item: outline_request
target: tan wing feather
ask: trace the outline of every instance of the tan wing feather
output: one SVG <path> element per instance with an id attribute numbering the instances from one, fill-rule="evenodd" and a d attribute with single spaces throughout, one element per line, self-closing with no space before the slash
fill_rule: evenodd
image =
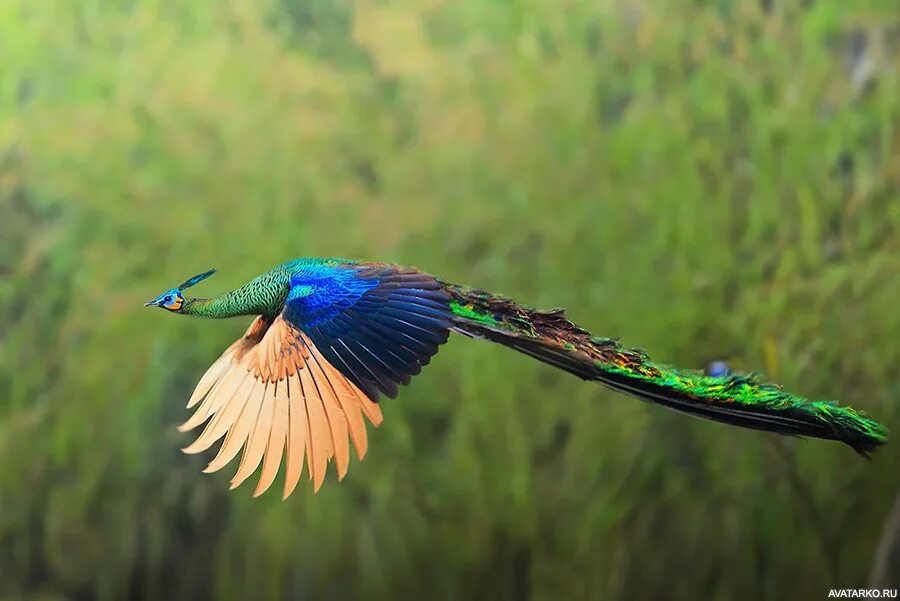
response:
<path id="1" fill-rule="evenodd" d="M 226 434 L 229 428 L 233 425 L 246 401 L 257 382 L 253 377 L 246 375 L 232 396 L 224 403 L 219 411 L 213 415 L 201 434 L 195 442 L 182 450 L 190 454 L 201 452 L 207 449 Z"/>
<path id="2" fill-rule="evenodd" d="M 187 408 L 192 408 L 198 401 L 204 401 L 191 418 L 179 427 L 179 431 L 185 431 L 195 428 L 218 411 L 221 407 L 234 393 L 241 382 L 243 374 L 242 370 L 233 370 L 239 360 L 261 340 L 266 330 L 268 321 L 261 317 L 256 317 L 244 335 L 228 347 L 206 372 L 199 382 L 187 404 Z"/>
<path id="3" fill-rule="evenodd" d="M 302 388 L 298 377 L 294 375 L 287 379 L 289 395 L 287 404 L 288 410 L 287 449 L 285 482 L 283 500 L 290 496 L 299 481 L 302 472 L 304 452 L 309 453 L 309 438 L 307 434 L 308 421 L 306 413 L 305 402 L 302 393 Z"/>
<path id="4" fill-rule="evenodd" d="M 371 400 L 360 390 L 324 358 L 316 347 L 309 341 L 309 350 L 321 365 L 330 367 L 330 373 L 334 375 L 334 379 L 341 381 L 351 390 L 356 397 L 360 407 L 372 423 L 377 427 L 383 421 L 383 417 L 379 405 Z"/>
<path id="5" fill-rule="evenodd" d="M 213 386 L 191 418 L 179 427 L 179 431 L 187 431 L 198 426 L 217 413 L 226 402 L 231 399 L 234 394 L 249 374 L 244 370 L 232 366 Z"/>
<path id="6" fill-rule="evenodd" d="M 224 441 L 215 457 L 203 471 L 208 474 L 217 471 L 229 463 L 238 453 L 248 440 L 252 426 L 257 421 L 265 394 L 267 383 L 254 380 L 254 387 L 249 393 L 239 416 L 234 423 L 228 430 Z"/>
<path id="7" fill-rule="evenodd" d="M 347 421 L 347 426 L 350 432 L 350 439 L 353 440 L 353 446 L 356 447 L 356 456 L 361 462 L 365 456 L 369 448 L 369 440 L 366 434 L 366 423 L 362 416 L 362 411 L 359 406 L 359 399 L 354 395 L 350 394 L 345 386 L 338 382 L 333 384 L 335 388 L 335 394 Z"/>
<path id="8" fill-rule="evenodd" d="M 194 391 L 187 404 L 187 408 L 191 408 L 206 396 L 212 388 L 222 377 L 231 365 L 233 352 L 232 354 L 229 349 L 217 360 L 210 367 L 201 379 Z"/>
<path id="9" fill-rule="evenodd" d="M 231 488 L 234 489 L 250 476 L 259 466 L 265 453 L 272 429 L 272 422 L 276 408 L 275 394 L 277 383 L 269 383 L 265 390 L 258 417 L 253 425 L 237 471 L 231 481 Z"/>
<path id="10" fill-rule="evenodd" d="M 328 460 L 333 454 L 331 438 L 323 405 L 309 369 L 299 370 L 298 374 L 303 390 L 303 394 L 308 422 L 308 451 L 307 460 L 314 491 L 318 491 L 323 483 Z"/>
<path id="11" fill-rule="evenodd" d="M 333 386 L 328 376 L 321 368 L 316 359 L 307 361 L 308 370 L 315 385 L 322 403 L 330 432 L 338 478 L 340 480 L 345 476 L 349 464 L 349 446 L 347 421 L 343 411 L 340 406 Z"/>
<path id="12" fill-rule="evenodd" d="M 276 383 L 271 429 L 265 451 L 260 479 L 253 495 L 255 497 L 260 495 L 270 487 L 276 477 L 287 442 L 288 423 L 289 419 L 287 381 L 283 380 Z"/>

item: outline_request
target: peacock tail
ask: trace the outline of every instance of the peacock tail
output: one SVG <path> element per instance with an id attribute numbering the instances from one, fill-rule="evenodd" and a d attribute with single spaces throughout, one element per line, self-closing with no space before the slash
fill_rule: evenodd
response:
<path id="1" fill-rule="evenodd" d="M 587 380 L 597 381 L 618 391 L 689 414 L 732 425 L 782 434 L 837 440 L 845 443 L 864 456 L 886 441 L 886 432 L 882 425 L 851 408 L 828 401 L 811 401 L 786 391 L 755 373 L 714 376 L 653 362 L 642 350 L 624 347 L 615 339 L 597 337 L 569 321 L 562 309 L 543 311 L 526 307 L 508 298 L 477 289 L 447 284 L 452 297 L 450 305 L 454 316 L 454 329 L 459 333 L 500 343 Z"/>
<path id="2" fill-rule="evenodd" d="M 652 362 L 645 353 L 593 335 L 569 321 L 563 310 L 537 311 L 500 295 L 444 282 L 415 268 L 331 258 L 295 260 L 283 263 L 234 290 L 212 298 L 186 298 L 183 292 L 213 274 L 214 270 L 195 276 L 147 303 L 176 313 L 213 318 L 255 315 L 249 329 L 204 373 L 187 404 L 196 411 L 180 428 L 183 432 L 204 425 L 201 435 L 184 451 L 198 454 L 225 438 L 205 472 L 220 470 L 244 450 L 231 487 L 238 486 L 262 466 L 256 496 L 271 486 L 283 462 L 285 467 L 284 498 L 294 490 L 305 467 L 315 491 L 323 484 L 328 462 L 334 461 L 339 479 L 347 473 L 351 446 L 361 460 L 369 448 L 365 420 L 376 426 L 382 422 L 379 396 L 397 397 L 400 385 L 405 385 L 427 365 L 451 332 L 500 343 L 579 377 L 682 412 L 736 426 L 782 434 L 842 441 L 864 456 L 886 441 L 885 428 L 854 409 L 831 402 L 806 400 L 752 374 L 709 375 Z"/>

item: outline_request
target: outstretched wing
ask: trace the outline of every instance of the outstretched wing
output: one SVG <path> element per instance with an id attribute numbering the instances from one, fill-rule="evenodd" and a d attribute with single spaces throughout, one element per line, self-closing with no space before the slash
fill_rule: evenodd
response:
<path id="1" fill-rule="evenodd" d="M 231 488 L 238 486 L 262 464 L 262 474 L 254 496 L 261 494 L 273 483 L 282 459 L 286 455 L 285 498 L 293 492 L 301 475 L 304 456 L 315 491 L 322 485 L 329 460 L 334 457 L 339 479 L 345 475 L 349 462 L 349 437 L 362 460 L 368 447 L 363 413 L 376 427 L 383 420 L 377 401 L 379 391 L 395 396 L 398 383 L 407 383 L 428 361 L 448 335 L 449 296 L 432 277 L 413 270 L 377 265 L 322 266 L 294 275 L 283 313 L 272 320 L 258 316 L 241 339 L 232 344 L 204 375 L 187 404 L 189 408 L 199 404 L 194 415 L 180 428 L 183 432 L 208 422 L 199 438 L 184 451 L 198 454 L 225 436 L 218 453 L 204 472 L 221 470 L 243 447 L 244 451 Z"/>

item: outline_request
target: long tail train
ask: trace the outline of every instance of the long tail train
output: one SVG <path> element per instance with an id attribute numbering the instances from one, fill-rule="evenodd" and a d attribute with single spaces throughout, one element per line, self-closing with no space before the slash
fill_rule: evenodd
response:
<path id="1" fill-rule="evenodd" d="M 754 374 L 711 376 L 652 362 L 643 351 L 623 347 L 616 340 L 596 337 L 567 320 L 563 310 L 540 311 L 523 306 L 510 299 L 480 290 L 451 284 L 444 284 L 452 296 L 453 330 L 467 336 L 485 339 L 502 344 L 587 380 L 596 381 L 616 390 L 689 414 L 737 426 L 788 435 L 813 437 L 843 442 L 865 457 L 888 439 L 882 425 L 851 408 L 826 401 L 811 401 L 788 392 Z"/>

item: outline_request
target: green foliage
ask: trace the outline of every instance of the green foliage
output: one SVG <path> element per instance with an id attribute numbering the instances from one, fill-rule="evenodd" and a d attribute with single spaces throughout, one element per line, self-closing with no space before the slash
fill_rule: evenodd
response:
<path id="1" fill-rule="evenodd" d="M 414 2 L 145 0 L 90 2 L 8 0 L 0 4 L 0 573 L 0 599 L 60 599 L 503 598 L 821 598 L 829 588 L 864 584 L 886 513 L 900 483 L 898 446 L 890 443 L 867 463 L 839 444 L 786 440 L 689 419 L 616 395 L 494 346 L 455 339 L 396 401 L 383 402 L 385 424 L 371 435 L 370 455 L 338 485 L 331 474 L 318 496 L 305 489 L 283 503 L 274 493 L 252 501 L 248 486 L 227 494 L 229 473 L 203 476 L 204 459 L 179 453 L 190 437 L 176 433 L 192 384 L 247 323 L 182 319 L 140 307 L 145 300 L 210 266 L 221 271 L 197 293 L 220 292 L 294 256 L 347 256 L 417 265 L 446 279 L 502 292 L 535 306 L 564 306 L 579 325 L 647 348 L 657 360 L 692 367 L 723 355 L 810 397 L 841 399 L 900 431 L 900 276 L 900 59 L 897 4 L 883 1 L 736 1 Z"/>

